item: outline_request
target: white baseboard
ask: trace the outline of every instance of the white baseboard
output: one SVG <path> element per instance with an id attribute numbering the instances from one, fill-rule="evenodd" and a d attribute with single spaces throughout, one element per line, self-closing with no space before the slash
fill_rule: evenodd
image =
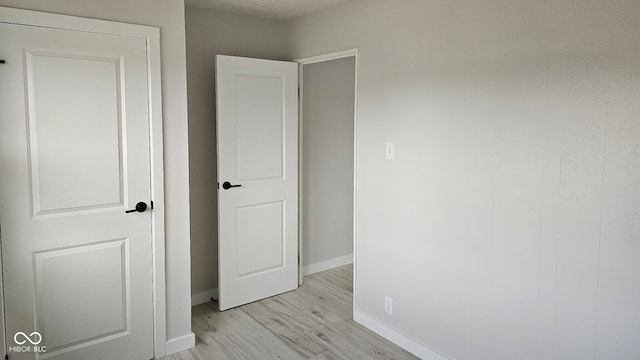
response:
<path id="1" fill-rule="evenodd" d="M 191 305 L 194 306 L 206 303 L 212 300 L 211 299 L 211 298 L 218 299 L 218 288 L 213 289 L 209 290 L 193 295 L 192 294 Z"/>
<path id="2" fill-rule="evenodd" d="M 327 260 L 321 262 L 310 264 L 303 266 L 303 276 L 308 275 L 327 270 L 341 266 L 353 263 L 354 254 L 349 254 L 347 255 L 338 257 Z"/>
<path id="3" fill-rule="evenodd" d="M 408 336 L 388 326 L 368 315 L 357 310 L 354 310 L 354 320 L 369 329 L 413 354 L 424 360 L 451 360 L 448 357 L 422 344 Z"/>
<path id="4" fill-rule="evenodd" d="M 195 347 L 195 333 L 190 333 L 190 334 L 168 340 L 166 344 L 166 355 L 170 355 L 179 352 L 190 349 Z"/>

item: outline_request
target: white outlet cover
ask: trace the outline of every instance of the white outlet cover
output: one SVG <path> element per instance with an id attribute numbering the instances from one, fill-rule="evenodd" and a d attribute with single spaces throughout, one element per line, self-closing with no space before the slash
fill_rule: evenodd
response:
<path id="1" fill-rule="evenodd" d="M 390 142 L 388 143 L 386 143 L 385 154 L 385 159 L 390 160 L 394 160 L 395 156 L 395 147 L 394 143 Z"/>

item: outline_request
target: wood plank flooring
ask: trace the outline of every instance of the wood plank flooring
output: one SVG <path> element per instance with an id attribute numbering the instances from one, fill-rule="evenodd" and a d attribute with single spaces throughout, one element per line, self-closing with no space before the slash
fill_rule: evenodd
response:
<path id="1" fill-rule="evenodd" d="M 247 360 L 270 359 L 295 360 L 301 359 L 320 360 L 338 360 L 367 359 L 394 360 L 417 359 L 416 357 L 358 324 L 352 320 L 353 276 L 352 266 L 348 265 L 305 277 L 303 285 L 297 290 L 267 299 L 222 312 L 217 311 L 217 305 L 212 302 L 194 307 L 192 311 L 192 329 L 196 336 L 196 348 L 162 358 L 162 360 Z"/>

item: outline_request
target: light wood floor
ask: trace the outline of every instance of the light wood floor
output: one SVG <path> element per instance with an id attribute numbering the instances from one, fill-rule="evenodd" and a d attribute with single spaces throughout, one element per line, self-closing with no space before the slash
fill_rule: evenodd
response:
<path id="1" fill-rule="evenodd" d="M 211 360 L 278 359 L 344 360 L 361 359 L 400 360 L 417 358 L 362 326 L 352 320 L 353 277 L 352 266 L 348 265 L 305 277 L 303 285 L 297 290 L 223 312 L 218 312 L 216 304 L 212 302 L 194 307 L 192 315 L 192 328 L 196 336 L 196 347 L 186 351 L 163 358 L 163 360 Z"/>

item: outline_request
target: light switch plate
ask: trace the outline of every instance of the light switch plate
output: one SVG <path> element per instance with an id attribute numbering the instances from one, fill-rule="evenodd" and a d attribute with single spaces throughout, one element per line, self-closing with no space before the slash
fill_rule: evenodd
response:
<path id="1" fill-rule="evenodd" d="M 388 160 L 394 160 L 395 156 L 395 154 L 394 143 L 386 143 L 385 158 Z"/>

